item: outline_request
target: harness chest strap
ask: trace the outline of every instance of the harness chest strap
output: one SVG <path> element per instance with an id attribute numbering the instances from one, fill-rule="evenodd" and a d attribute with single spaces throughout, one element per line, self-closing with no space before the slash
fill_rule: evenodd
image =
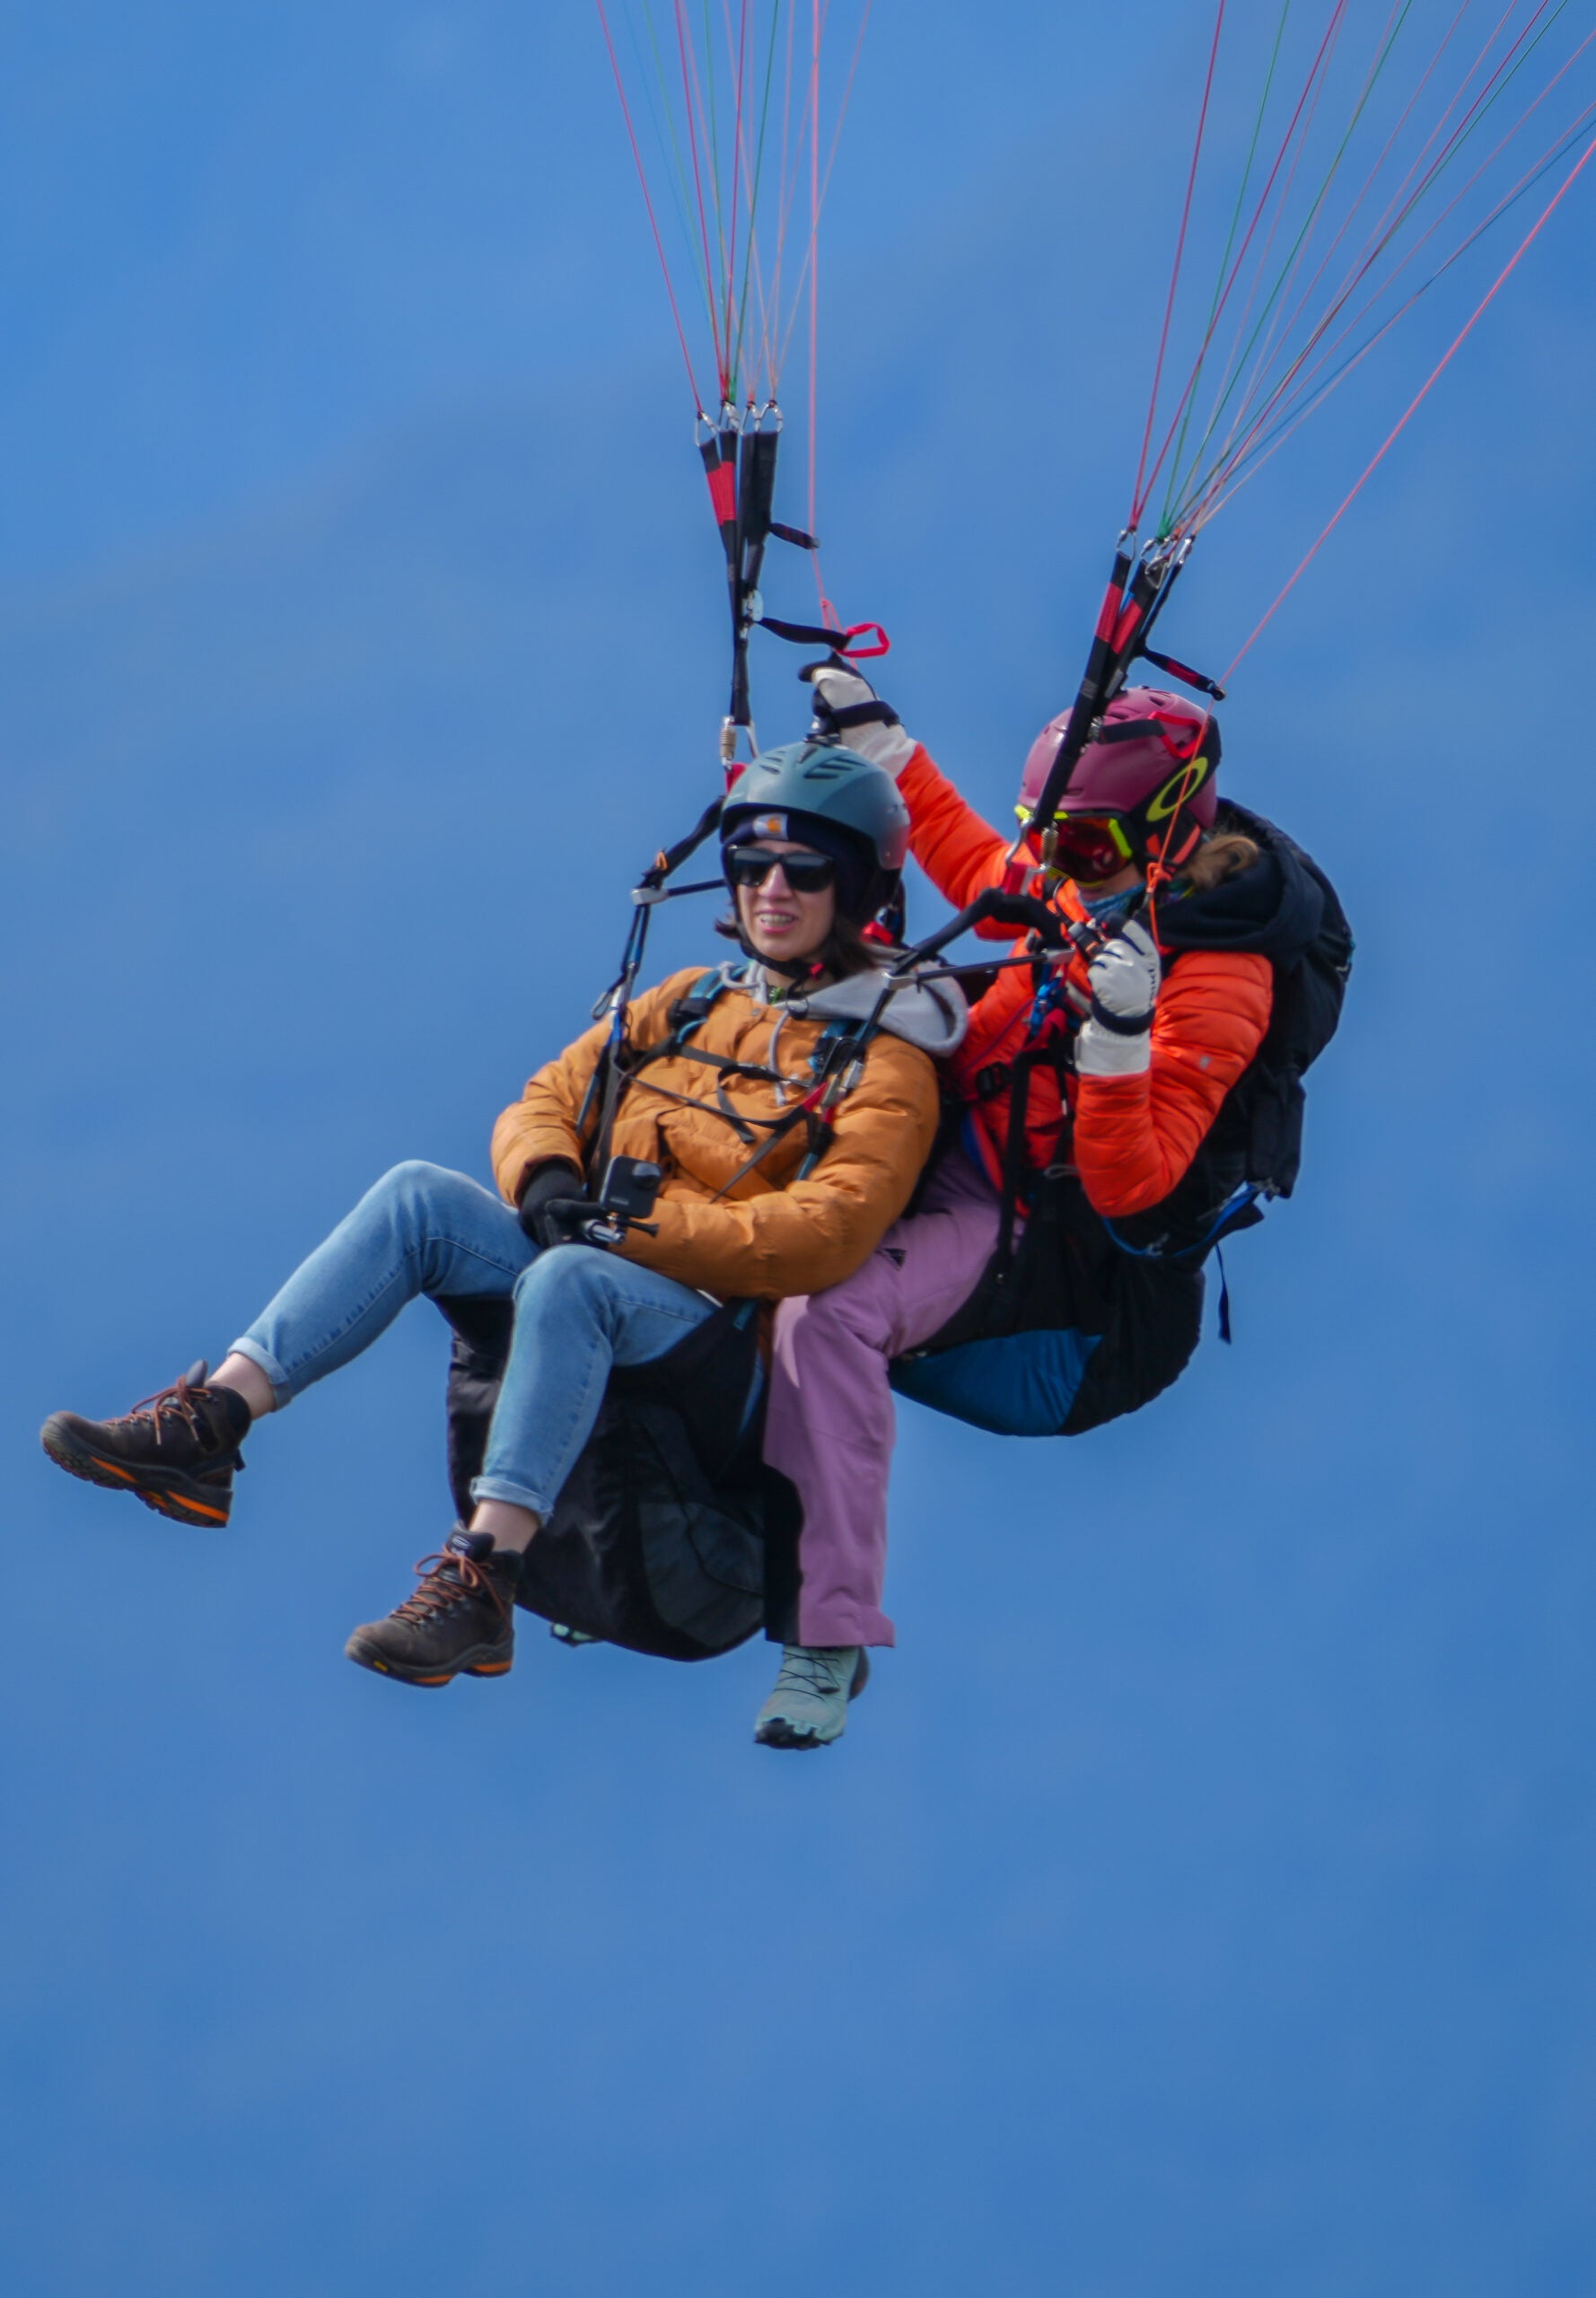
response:
<path id="1" fill-rule="evenodd" d="M 756 1127 L 765 1131 L 767 1138 L 715 1195 L 722 1197 L 753 1169 L 800 1122 L 807 1126 L 811 1145 L 799 1177 L 805 1177 L 823 1152 L 831 1126 L 834 1103 L 857 1082 L 859 1062 L 837 1059 L 844 1048 L 860 1057 L 872 1025 L 839 1021 L 829 1022 L 809 1058 L 813 1084 L 799 1101 L 775 1119 L 747 1116 L 732 1109 L 722 1091 L 714 1103 L 651 1083 L 648 1090 L 676 1104 L 721 1118 L 741 1141 L 752 1142 Z M 704 1024 L 720 996 L 734 985 L 734 969 L 723 966 L 706 971 L 671 1009 L 671 1031 L 658 1045 L 642 1050 L 616 1069 L 616 1092 L 611 1098 L 607 1080 L 605 1121 L 596 1139 L 607 1140 L 619 1101 L 645 1068 L 664 1058 L 682 1057 L 715 1068 L 721 1078 L 741 1077 L 782 1088 L 792 1081 L 770 1066 L 743 1062 L 693 1046 L 689 1039 Z M 583 1115 L 594 1094 L 591 1083 Z"/>

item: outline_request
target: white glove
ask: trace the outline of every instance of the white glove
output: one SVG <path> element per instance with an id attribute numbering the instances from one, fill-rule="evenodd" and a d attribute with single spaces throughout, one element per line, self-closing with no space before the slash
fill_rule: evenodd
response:
<path id="1" fill-rule="evenodd" d="M 835 655 L 823 662 L 807 666 L 798 673 L 814 690 L 814 712 L 810 734 L 833 740 L 887 770 L 896 780 L 918 744 L 903 730 L 897 713 L 876 695 L 870 683 Z"/>
<path id="2" fill-rule="evenodd" d="M 1134 918 L 1124 925 L 1089 964 L 1092 997 L 1091 1017 L 1083 1023 L 1076 1043 L 1076 1067 L 1078 1074 L 1098 1076 L 1136 1074 L 1149 1068 L 1151 1057 L 1151 1030 L 1162 975 L 1162 961 L 1155 943 L 1144 926 Z"/>

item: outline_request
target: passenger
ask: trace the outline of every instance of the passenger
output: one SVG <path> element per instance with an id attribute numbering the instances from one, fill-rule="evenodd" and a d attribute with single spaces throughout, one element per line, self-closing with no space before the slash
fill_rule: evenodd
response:
<path id="1" fill-rule="evenodd" d="M 826 1294 L 784 1301 L 776 1315 L 764 1457 L 796 1486 L 806 1520 L 826 1524 L 828 1539 L 799 1588 L 794 1636 L 805 1645 L 890 1645 L 895 1630 L 881 1608 L 895 1388 L 981 1426 L 1013 1434 L 1074 1433 L 1144 1402 L 1179 1373 L 1198 1338 L 1204 1226 L 1247 1160 L 1215 1121 L 1263 1043 L 1280 978 L 1322 942 L 1329 954 L 1319 985 L 1326 1016 L 1311 1056 L 1334 1026 L 1352 948 L 1334 892 L 1300 850 L 1259 817 L 1220 805 L 1214 783 L 1219 731 L 1206 710 L 1177 695 L 1132 688 L 1111 703 L 1068 780 L 1050 873 L 1033 868 L 1028 882 L 1070 920 L 1095 920 L 1105 938 L 1090 962 L 1077 953 L 1041 996 L 1031 964 L 1009 965 L 975 1004 L 950 1075 L 961 1118 L 917 1202 L 852 1277 Z M 1012 843 L 977 815 L 864 680 L 835 661 L 812 669 L 817 722 L 893 773 L 911 812 L 911 850 L 942 893 L 959 908 L 1003 881 Z M 999 1254 L 1006 1172 L 1019 1177 L 1014 1226 L 1037 1197 L 1070 1245 L 1024 1291 Z M 1025 764 L 1021 815 L 1034 808 L 1057 753 L 1068 713 L 1042 731 Z M 846 1702 L 837 1684 L 818 1697 L 811 1718 L 817 1740 L 835 1739 L 846 1724 Z M 1244 1187 L 1213 1229 L 1255 1220 Z M 1023 1135 L 1010 1144 L 1016 1081 L 1025 1074 Z M 1122 1313 L 1127 1270 L 1135 1272 L 1138 1312 Z M 1171 1252 L 1167 1216 L 1172 1200 L 1184 1225 Z M 993 1276 L 1012 1280 L 999 1314 Z M 1166 880 L 1149 903 L 1150 869 Z"/>
<path id="2" fill-rule="evenodd" d="M 420 1568 L 420 1585 L 384 1619 L 355 1629 L 346 1649 L 358 1664 L 418 1686 L 508 1672 L 513 1651 L 513 1606 L 523 1557 L 593 1427 L 610 1369 L 657 1360 L 727 1296 L 768 1301 L 841 1283 L 862 1265 L 908 1201 L 935 1135 L 939 1093 L 932 1057 L 956 1048 L 965 1018 L 958 991 L 909 987 L 878 1013 L 883 953 L 861 930 L 895 890 L 908 845 L 908 812 L 888 773 L 836 743 L 809 741 L 770 752 L 744 771 L 722 812 L 722 859 L 748 964 L 674 974 L 630 1004 L 622 1061 L 606 1067 L 607 1022 L 539 1071 L 495 1125 L 491 1154 L 499 1197 L 464 1175 L 416 1162 L 391 1170 L 294 1274 L 211 1376 L 205 1364 L 123 1417 L 100 1424 L 61 1412 L 41 1432 L 48 1455 L 75 1476 L 126 1492 L 180 1522 L 218 1528 L 228 1522 L 241 1445 L 252 1425 L 366 1349 L 410 1299 L 514 1298 L 513 1338 L 470 1516 Z M 651 1235 L 632 1228 L 609 1250 L 573 1242 L 573 1206 L 610 1153 L 655 1163 L 662 1172 Z M 863 1653 L 787 1652 L 783 1680 L 824 1680 L 844 1700 L 864 1681 Z M 801 1721 L 764 1732 L 773 1744 L 806 1745 Z M 814 1107 L 820 1077 L 833 1078 L 830 1104 Z M 676 1009 L 697 983 L 692 1015 Z"/>

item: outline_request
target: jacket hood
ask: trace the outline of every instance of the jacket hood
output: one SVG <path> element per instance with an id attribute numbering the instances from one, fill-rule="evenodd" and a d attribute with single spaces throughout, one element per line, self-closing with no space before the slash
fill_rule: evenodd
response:
<path id="1" fill-rule="evenodd" d="M 962 1040 L 968 1026 L 968 1005 L 958 983 L 945 978 L 926 984 L 912 975 L 897 989 L 881 1013 L 881 1031 L 898 1037 L 937 1058 L 953 1053 Z M 827 1020 L 864 1021 L 873 1013 L 881 996 L 884 967 L 873 967 L 811 993 L 788 991 L 783 1003 L 793 1016 Z"/>
<path id="2" fill-rule="evenodd" d="M 1157 940 L 1168 952 L 1196 949 L 1259 954 L 1284 967 L 1296 963 L 1319 937 L 1326 922 L 1327 902 L 1335 899 L 1317 865 L 1290 838 L 1265 818 L 1227 800 L 1221 805 L 1216 831 L 1243 834 L 1254 839 L 1261 850 L 1258 862 L 1214 888 L 1156 903 Z"/>

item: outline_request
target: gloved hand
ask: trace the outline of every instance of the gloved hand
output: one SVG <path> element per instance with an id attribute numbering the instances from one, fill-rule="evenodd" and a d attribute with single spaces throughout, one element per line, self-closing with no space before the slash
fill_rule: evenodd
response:
<path id="1" fill-rule="evenodd" d="M 569 1240 L 569 1225 L 557 1220 L 549 1209 L 555 1200 L 582 1199 L 585 1185 L 576 1167 L 563 1159 L 550 1159 L 538 1165 L 522 1191 L 517 1207 L 520 1224 L 530 1240 L 543 1250 Z"/>
<path id="2" fill-rule="evenodd" d="M 1153 936 L 1138 920 L 1131 919 L 1105 944 L 1090 964 L 1091 1012 L 1079 1034 L 1076 1045 L 1076 1070 L 1082 1075 L 1109 1076 L 1139 1074 L 1150 1066 L 1152 1022 L 1162 977 L 1162 960 Z"/>
<path id="3" fill-rule="evenodd" d="M 896 780 L 917 745 L 903 729 L 896 711 L 878 697 L 869 683 L 842 658 L 834 654 L 823 662 L 804 666 L 797 674 L 811 685 L 814 700 L 811 734 L 835 741 L 887 770 Z"/>

